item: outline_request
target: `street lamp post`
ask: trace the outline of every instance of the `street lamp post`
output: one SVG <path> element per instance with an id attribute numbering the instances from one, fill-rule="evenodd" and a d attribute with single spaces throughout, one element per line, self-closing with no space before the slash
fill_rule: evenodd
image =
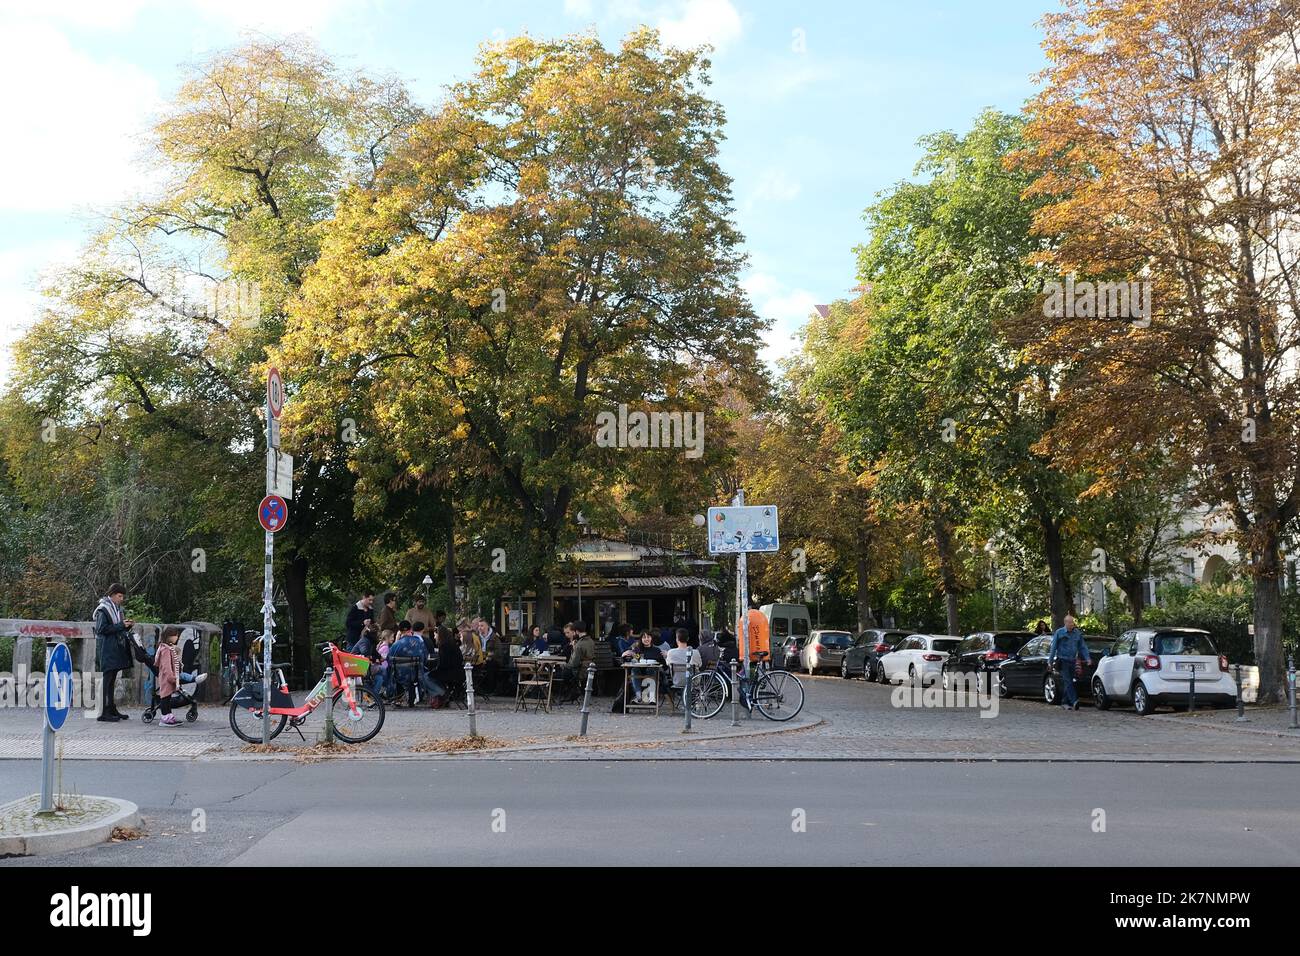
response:
<path id="1" fill-rule="evenodd" d="M 820 599 L 822 586 L 825 580 L 825 576 L 823 572 L 819 571 L 812 577 L 816 597 L 817 609 L 817 625 L 819 629 L 821 628 L 820 607 Z"/>
<path id="2" fill-rule="evenodd" d="M 997 544 L 994 538 L 990 538 L 986 543 L 985 550 L 990 560 L 990 576 L 992 607 L 992 627 L 994 631 L 998 631 L 997 614 L 997 594 L 996 579 L 997 567 L 996 562 Z"/>

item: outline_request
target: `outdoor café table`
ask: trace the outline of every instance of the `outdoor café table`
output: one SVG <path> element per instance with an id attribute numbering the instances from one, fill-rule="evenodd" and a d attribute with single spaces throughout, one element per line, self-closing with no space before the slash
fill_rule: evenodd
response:
<path id="1" fill-rule="evenodd" d="M 624 712 L 652 712 L 658 715 L 661 695 L 658 685 L 658 677 L 663 665 L 654 659 L 635 662 L 625 661 L 622 665 L 625 672 L 624 697 Z M 656 681 L 655 692 L 655 698 L 653 703 L 635 703 L 632 692 L 632 681 L 640 671 L 639 679 L 652 678 Z"/>

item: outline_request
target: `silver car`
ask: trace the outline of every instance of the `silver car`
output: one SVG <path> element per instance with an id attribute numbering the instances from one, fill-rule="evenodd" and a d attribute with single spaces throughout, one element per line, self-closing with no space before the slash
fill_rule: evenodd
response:
<path id="1" fill-rule="evenodd" d="M 852 634 L 844 630 L 818 630 L 812 631 L 800 650 L 800 667 L 812 675 L 819 670 L 828 670 L 839 671 L 845 653 L 852 644 Z"/>

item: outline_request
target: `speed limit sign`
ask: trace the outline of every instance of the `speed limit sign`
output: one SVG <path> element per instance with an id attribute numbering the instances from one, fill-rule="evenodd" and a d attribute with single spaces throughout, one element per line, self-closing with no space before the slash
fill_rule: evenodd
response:
<path id="1" fill-rule="evenodd" d="M 272 367 L 268 373 L 267 386 L 267 397 L 268 407 L 274 419 L 280 418 L 284 405 L 284 391 L 282 377 L 278 368 Z"/>

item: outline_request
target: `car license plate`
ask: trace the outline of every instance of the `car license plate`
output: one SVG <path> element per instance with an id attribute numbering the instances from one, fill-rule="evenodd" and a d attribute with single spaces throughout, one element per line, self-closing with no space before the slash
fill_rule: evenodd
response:
<path id="1" fill-rule="evenodd" d="M 1180 670 L 1185 671 L 1199 671 L 1204 669 L 1204 665 L 1197 663 L 1179 663 L 1175 666 Z"/>

